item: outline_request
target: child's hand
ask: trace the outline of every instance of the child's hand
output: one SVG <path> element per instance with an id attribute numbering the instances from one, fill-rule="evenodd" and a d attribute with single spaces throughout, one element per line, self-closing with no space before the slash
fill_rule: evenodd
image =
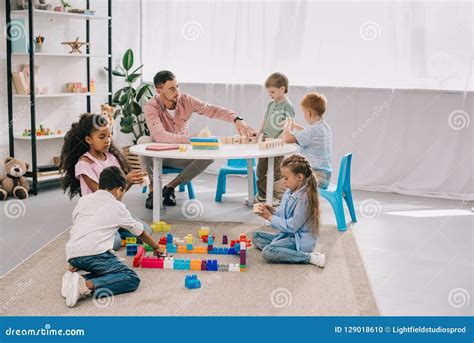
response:
<path id="1" fill-rule="evenodd" d="M 268 207 L 272 208 L 271 206 L 264 204 L 259 204 L 258 208 L 258 212 L 256 212 L 257 215 L 264 218 L 268 220 L 271 220 L 272 216 L 272 211 L 271 213 Z"/>
<path id="2" fill-rule="evenodd" d="M 139 184 L 143 183 L 143 176 L 147 175 L 146 174 L 140 170 L 133 170 L 127 174 L 126 178 L 129 184 Z"/>
<path id="3" fill-rule="evenodd" d="M 69 265 L 68 270 L 71 272 L 77 272 L 75 271 L 79 270 L 71 265 Z"/>
<path id="4" fill-rule="evenodd" d="M 269 205 L 265 204 L 264 203 L 264 207 L 272 214 L 274 214 L 276 211 L 277 210 L 273 207 Z"/>

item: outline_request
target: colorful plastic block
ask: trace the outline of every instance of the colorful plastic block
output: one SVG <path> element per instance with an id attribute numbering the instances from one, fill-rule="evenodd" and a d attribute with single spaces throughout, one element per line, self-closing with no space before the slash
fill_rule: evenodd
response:
<path id="1" fill-rule="evenodd" d="M 228 239 L 227 235 L 223 235 L 222 242 L 223 246 L 224 245 L 228 244 Z"/>
<path id="2" fill-rule="evenodd" d="M 142 260 L 141 264 L 142 268 L 156 268 L 163 269 L 164 265 L 164 261 L 162 258 L 154 257 L 143 257 Z"/>
<path id="3" fill-rule="evenodd" d="M 196 274 L 191 274 L 193 275 L 186 275 L 185 280 L 185 287 L 189 289 L 194 289 L 199 288 L 201 287 L 201 283 Z"/>
<path id="4" fill-rule="evenodd" d="M 174 262 L 174 258 L 172 257 L 167 257 L 164 259 L 164 263 L 163 268 L 166 269 L 173 269 Z"/>
<path id="5" fill-rule="evenodd" d="M 201 270 L 201 261 L 199 260 L 191 260 L 190 265 L 190 270 Z"/>
<path id="6" fill-rule="evenodd" d="M 209 235 L 209 227 L 201 227 L 198 231 L 198 235 L 201 239 L 203 235 Z"/>
<path id="7" fill-rule="evenodd" d="M 240 263 L 241 267 L 243 264 L 245 267 L 246 263 L 246 250 L 241 250 L 240 253 Z"/>
<path id="8" fill-rule="evenodd" d="M 137 253 L 134 258 L 133 261 L 133 267 L 139 267 L 141 263 L 141 261 L 144 255 L 145 251 L 146 250 L 142 247 L 144 246 L 139 246 L 138 249 Z"/>
<path id="9" fill-rule="evenodd" d="M 202 260 L 201 263 L 201 269 L 202 271 L 206 271 L 207 269 L 207 264 L 206 260 Z"/>
<path id="10" fill-rule="evenodd" d="M 137 238 L 135 237 L 126 237 L 125 242 L 126 240 L 126 244 L 136 244 L 137 242 Z"/>
<path id="11" fill-rule="evenodd" d="M 151 225 L 152 231 L 156 233 L 157 232 L 165 232 L 170 231 L 171 227 L 170 225 L 163 221 L 161 221 L 157 223 L 154 223 Z"/>
<path id="12" fill-rule="evenodd" d="M 146 252 L 153 251 L 153 248 L 149 245 L 147 243 L 143 243 L 143 248 L 144 248 Z"/>
<path id="13" fill-rule="evenodd" d="M 136 244 L 127 244 L 126 247 L 126 252 L 127 256 L 135 256 L 137 254 L 138 250 L 138 245 Z"/>
<path id="14" fill-rule="evenodd" d="M 229 264 L 229 271 L 232 272 L 240 272 L 240 265 L 238 264 Z"/>

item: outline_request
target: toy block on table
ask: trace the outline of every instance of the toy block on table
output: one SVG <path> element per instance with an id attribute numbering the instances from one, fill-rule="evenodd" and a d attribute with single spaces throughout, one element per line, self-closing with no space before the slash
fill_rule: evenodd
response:
<path id="1" fill-rule="evenodd" d="M 144 250 L 143 246 L 139 246 L 138 249 L 137 253 L 134 258 L 133 261 L 133 267 L 138 267 L 141 265 L 142 257 L 143 259 L 145 252 L 145 248 Z"/>
<path id="2" fill-rule="evenodd" d="M 240 272 L 240 265 L 238 264 L 229 264 L 229 271 L 232 272 Z"/>
<path id="3" fill-rule="evenodd" d="M 201 260 L 191 260 L 190 263 L 190 270 L 201 270 Z"/>
<path id="4" fill-rule="evenodd" d="M 202 242 L 207 243 L 208 243 L 208 237 L 210 236 L 206 235 L 203 235 L 201 238 Z M 212 238 L 215 242 L 215 236 L 211 235 Z"/>
<path id="5" fill-rule="evenodd" d="M 159 232 L 167 232 L 171 230 L 171 225 L 163 221 L 161 221 L 157 223 L 153 223 L 151 226 L 152 230 L 154 233 Z"/>
<path id="6" fill-rule="evenodd" d="M 174 258 L 172 257 L 165 257 L 163 267 L 165 269 L 173 269 L 174 263 Z"/>
<path id="7" fill-rule="evenodd" d="M 127 244 L 126 247 L 126 255 L 129 256 L 135 256 L 137 254 L 138 250 L 138 245 L 136 244 Z"/>
<path id="8" fill-rule="evenodd" d="M 220 145 L 220 141 L 218 137 L 193 137 L 189 139 L 193 150 L 196 149 L 212 150 L 219 149 Z"/>
<path id="9" fill-rule="evenodd" d="M 136 244 L 137 242 L 137 238 L 135 237 L 126 237 L 126 244 Z"/>
<path id="10" fill-rule="evenodd" d="M 262 150 L 267 150 L 279 148 L 283 147 L 283 140 L 281 139 L 276 139 L 268 140 L 268 139 L 264 142 L 260 142 L 259 145 L 259 149 Z"/>
<path id="11" fill-rule="evenodd" d="M 191 274 L 193 275 L 186 275 L 185 280 L 185 287 L 189 289 L 196 289 L 201 287 L 201 283 L 196 274 Z"/>
<path id="12" fill-rule="evenodd" d="M 223 245 L 227 245 L 228 243 L 228 239 L 227 235 L 223 235 L 222 242 Z"/>

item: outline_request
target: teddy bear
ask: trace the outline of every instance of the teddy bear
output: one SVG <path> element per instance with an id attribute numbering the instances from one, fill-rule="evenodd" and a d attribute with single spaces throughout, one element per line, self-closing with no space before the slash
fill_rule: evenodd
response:
<path id="1" fill-rule="evenodd" d="M 106 116 L 106 117 L 109 121 L 110 128 L 114 126 L 114 116 L 116 111 L 115 107 L 113 107 L 107 104 L 102 104 L 100 110 L 102 115 Z"/>
<path id="2" fill-rule="evenodd" d="M 6 200 L 9 195 L 11 195 L 18 199 L 23 199 L 28 198 L 29 184 L 23 175 L 26 173 L 29 168 L 29 164 L 20 160 L 8 156 L 5 160 L 5 166 L 4 171 L 2 175 L 0 175 L 0 200 Z"/>
<path id="3" fill-rule="evenodd" d="M 52 5 L 47 2 L 47 0 L 34 0 L 33 5 L 35 9 L 42 10 L 51 10 L 52 6 Z M 28 9 L 28 1 L 26 0 L 17 0 L 17 5 L 22 9 Z"/>

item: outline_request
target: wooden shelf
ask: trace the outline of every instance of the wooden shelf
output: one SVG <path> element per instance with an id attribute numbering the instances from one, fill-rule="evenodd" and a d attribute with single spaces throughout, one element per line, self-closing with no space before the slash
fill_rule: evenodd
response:
<path id="1" fill-rule="evenodd" d="M 71 13 L 40 10 L 33 9 L 34 16 L 42 16 L 52 18 L 78 19 L 81 20 L 106 20 L 111 18 L 106 16 L 88 15 Z M 11 16 L 28 16 L 28 10 L 15 10 L 11 11 Z"/>
<path id="2" fill-rule="evenodd" d="M 109 92 L 110 93 L 104 92 L 99 92 L 89 93 L 91 92 L 83 93 L 67 93 L 63 92 L 65 93 L 60 93 L 42 94 L 38 94 L 34 97 L 39 98 L 45 98 L 66 97 L 71 97 L 90 96 L 106 96 L 112 94 Z M 31 96 L 29 95 L 24 95 L 14 94 L 13 97 L 16 98 L 28 98 Z"/>
<path id="3" fill-rule="evenodd" d="M 111 56 L 109 55 L 103 55 L 83 54 L 79 54 L 59 53 L 38 53 L 34 52 L 35 57 L 39 56 L 40 57 L 69 57 L 76 58 L 80 57 L 85 58 L 89 57 L 90 58 L 106 58 Z M 12 56 L 21 56 L 28 57 L 30 53 L 12 53 Z"/>
<path id="4" fill-rule="evenodd" d="M 42 140 L 57 139 L 64 138 L 65 134 L 52 134 L 54 135 L 36 136 L 36 140 Z M 24 136 L 20 134 L 16 134 L 18 135 L 14 135 L 14 138 L 20 140 L 31 140 L 31 136 Z"/>

